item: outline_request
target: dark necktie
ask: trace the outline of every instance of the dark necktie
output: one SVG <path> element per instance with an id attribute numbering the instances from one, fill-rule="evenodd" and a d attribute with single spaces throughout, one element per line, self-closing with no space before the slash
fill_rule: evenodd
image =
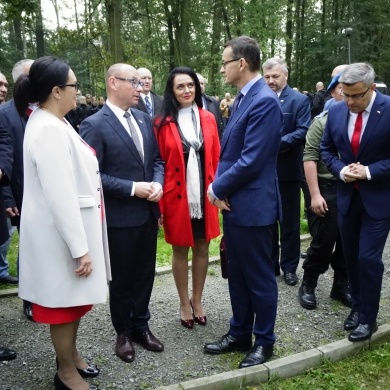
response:
<path id="1" fill-rule="evenodd" d="M 239 92 L 236 97 L 234 101 L 230 116 L 233 116 L 237 109 L 239 105 L 240 101 L 244 95 L 240 92 Z"/>
<path id="2" fill-rule="evenodd" d="M 351 144 L 352 150 L 355 156 L 358 154 L 362 129 L 363 119 L 363 115 L 362 117 L 363 112 L 359 112 L 357 118 L 355 122 L 354 129 L 351 139 Z"/>
<path id="3" fill-rule="evenodd" d="M 145 105 L 148 113 L 151 117 L 153 116 L 153 112 L 151 102 L 148 96 L 145 96 Z"/>
<path id="4" fill-rule="evenodd" d="M 131 120 L 131 117 L 128 111 L 123 114 L 126 119 L 129 126 L 131 136 L 136 147 L 142 160 L 143 160 L 143 155 L 141 143 L 142 142 L 134 125 Z"/>

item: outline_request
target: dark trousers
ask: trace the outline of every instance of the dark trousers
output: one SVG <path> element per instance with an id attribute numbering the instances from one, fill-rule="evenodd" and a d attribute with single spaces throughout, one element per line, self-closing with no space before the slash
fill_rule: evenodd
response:
<path id="1" fill-rule="evenodd" d="M 279 181 L 279 187 L 282 205 L 283 218 L 279 225 L 280 229 L 280 266 L 284 272 L 290 272 L 295 273 L 299 263 L 300 255 L 300 214 L 301 192 L 301 183 L 298 179 L 297 181 Z M 273 230 L 273 244 L 272 257 L 275 265 L 275 269 L 278 269 L 279 257 L 279 231 L 276 223 Z"/>
<path id="2" fill-rule="evenodd" d="M 346 264 L 342 250 L 341 239 L 339 234 L 338 223 L 337 196 L 337 181 L 333 180 L 319 179 L 319 185 L 320 193 L 327 203 L 328 209 L 324 217 L 319 217 L 309 209 L 307 211 L 309 229 L 312 239 L 310 246 L 307 251 L 307 256 L 302 267 L 304 270 L 318 275 L 326 272 L 330 264 L 334 271 L 341 273 L 347 277 Z"/>
<path id="3" fill-rule="evenodd" d="M 154 281 L 156 260 L 156 252 L 158 227 L 157 220 L 151 215 L 149 219 L 144 225 L 135 227 L 123 228 L 108 228 L 108 237 L 110 253 L 112 280 L 110 283 L 110 308 L 113 326 L 118 334 L 130 335 L 133 329 L 141 331 L 148 330 L 148 323 L 150 316 L 148 307 Z"/>
<path id="4" fill-rule="evenodd" d="M 367 214 L 361 199 L 359 191 L 355 189 L 348 212 L 345 216 L 339 213 L 339 225 L 342 241 L 344 254 L 346 261 L 353 304 L 352 310 L 360 312 L 359 322 L 365 324 L 371 324 L 376 320 L 379 309 L 379 305 L 384 267 L 382 259 L 383 250 L 387 239 L 390 227 L 390 218 L 378 220 L 371 217 Z"/>
<path id="5" fill-rule="evenodd" d="M 277 307 L 277 298 L 278 294 L 273 262 L 271 257 L 273 225 L 258 227 L 246 227 L 229 224 L 224 221 L 224 234 L 228 261 L 229 283 L 229 290 L 233 314 L 230 323 L 229 334 L 243 342 L 250 341 L 253 333 L 256 345 L 269 346 L 273 345 L 275 341 L 274 329 Z"/>

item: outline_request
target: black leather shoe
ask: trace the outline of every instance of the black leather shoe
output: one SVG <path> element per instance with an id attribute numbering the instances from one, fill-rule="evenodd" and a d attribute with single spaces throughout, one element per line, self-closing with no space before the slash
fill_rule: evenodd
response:
<path id="1" fill-rule="evenodd" d="M 9 361 L 15 359 L 17 356 L 16 352 L 7 348 L 3 347 L 0 347 L 0 361 Z"/>
<path id="2" fill-rule="evenodd" d="M 340 301 L 343 305 L 352 308 L 352 298 L 350 293 L 348 287 L 342 288 L 344 289 L 332 287 L 332 289 L 330 293 L 330 298 Z"/>
<path id="3" fill-rule="evenodd" d="M 221 354 L 229 352 L 238 351 L 247 351 L 251 348 L 252 344 L 251 340 L 248 340 L 248 342 L 239 341 L 229 334 L 225 334 L 220 340 L 210 343 L 206 343 L 204 346 L 204 350 L 206 353 L 217 354 Z"/>
<path id="4" fill-rule="evenodd" d="M 300 255 L 302 259 L 306 259 L 307 257 L 307 252 L 301 252 L 301 255 Z"/>
<path id="5" fill-rule="evenodd" d="M 61 380 L 58 375 L 58 373 L 56 373 L 54 379 L 55 390 L 72 390 L 64 384 Z M 89 385 L 88 390 L 99 390 L 97 386 L 90 384 Z"/>
<path id="6" fill-rule="evenodd" d="M 27 319 L 31 321 L 33 321 L 32 303 L 27 301 L 23 301 L 23 312 Z"/>
<path id="7" fill-rule="evenodd" d="M 315 293 L 315 288 L 313 285 L 302 283 L 300 287 L 299 286 L 298 295 L 299 301 L 301 306 L 306 309 L 311 310 L 315 309 L 317 304 Z"/>
<path id="8" fill-rule="evenodd" d="M 115 350 L 116 354 L 122 361 L 126 362 L 130 362 L 134 361 L 135 355 L 134 347 L 130 338 L 124 335 L 118 335 L 117 338 Z"/>
<path id="9" fill-rule="evenodd" d="M 142 332 L 134 331 L 132 335 L 133 341 L 140 343 L 145 349 L 156 352 L 160 352 L 164 350 L 164 346 L 162 342 L 155 337 L 150 330 L 149 330 Z"/>
<path id="10" fill-rule="evenodd" d="M 354 330 L 358 325 L 359 323 L 359 312 L 355 311 L 351 311 L 350 313 L 344 322 L 344 329 L 348 331 Z"/>
<path id="11" fill-rule="evenodd" d="M 284 271 L 284 279 L 287 285 L 293 286 L 297 284 L 298 280 L 297 275 L 294 273 L 286 271 L 285 273 Z"/>
<path id="12" fill-rule="evenodd" d="M 7 276 L 2 278 L 1 277 L 0 282 L 2 284 L 18 284 L 18 278 L 10 275 Z"/>
<path id="13" fill-rule="evenodd" d="M 273 346 L 265 347 L 257 345 L 255 345 L 251 350 L 245 357 L 241 362 L 239 365 L 239 368 L 245 368 L 264 363 L 273 356 Z"/>
<path id="14" fill-rule="evenodd" d="M 359 323 L 357 327 L 349 334 L 348 339 L 349 341 L 354 342 L 363 341 L 369 339 L 372 335 L 374 333 L 378 330 L 378 327 L 376 322 L 372 323 L 374 324 L 363 324 Z"/>

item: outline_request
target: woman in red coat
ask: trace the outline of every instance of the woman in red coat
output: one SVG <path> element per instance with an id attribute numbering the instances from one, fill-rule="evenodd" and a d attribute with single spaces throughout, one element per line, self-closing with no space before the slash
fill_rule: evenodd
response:
<path id="1" fill-rule="evenodd" d="M 207 201 L 207 188 L 214 179 L 219 157 L 220 147 L 216 122 L 212 113 L 202 109 L 202 102 L 200 84 L 195 72 L 188 67 L 176 67 L 169 75 L 165 88 L 162 112 L 154 124 L 161 155 L 165 162 L 165 177 L 163 190 L 164 194 L 160 202 L 162 224 L 164 228 L 165 240 L 172 245 L 173 252 L 172 265 L 173 273 L 180 300 L 180 311 L 181 325 L 192 329 L 194 322 L 206 326 L 207 320 L 201 301 L 208 265 L 208 252 L 210 240 L 220 235 L 218 210 Z M 190 299 L 188 288 L 188 255 L 190 246 L 192 250 L 192 294 Z"/>

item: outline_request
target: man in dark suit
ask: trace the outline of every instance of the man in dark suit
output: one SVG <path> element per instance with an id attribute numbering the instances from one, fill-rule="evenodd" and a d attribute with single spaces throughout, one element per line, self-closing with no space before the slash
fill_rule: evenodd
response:
<path id="1" fill-rule="evenodd" d="M 384 265 L 381 257 L 390 227 L 390 98 L 375 91 L 375 73 L 372 67 L 365 63 L 356 63 L 348 66 L 338 80 L 342 85 L 344 101 L 334 103 L 330 108 L 321 145 L 321 156 L 330 172 L 338 179 L 337 200 L 339 215 L 339 225 L 343 249 L 348 271 L 352 300 L 352 309 L 344 324 L 344 329 L 351 332 L 348 337 L 351 342 L 366 340 L 377 330 L 377 322 Z"/>
<path id="2" fill-rule="evenodd" d="M 12 170 L 11 185 L 4 188 L 4 201 L 7 214 L 11 221 L 11 224 L 19 230 L 20 226 L 20 215 L 22 207 L 24 178 L 23 169 L 23 142 L 25 129 L 28 117 L 27 113 L 24 117 L 19 116 L 13 99 L 0 106 L 0 129 L 6 129 L 9 133 L 11 145 L 13 153 L 13 163 Z M 15 82 L 20 76 L 28 74 L 33 60 L 29 59 L 24 59 L 17 62 L 14 66 L 12 72 L 13 81 Z M 31 303 L 27 301 L 23 301 L 23 311 L 28 320 L 33 320 Z"/>
<path id="3" fill-rule="evenodd" d="M 10 143 L 9 135 L 7 129 L 0 127 L 0 244 L 6 242 L 9 237 L 4 203 L 3 198 L 2 187 L 9 185 L 9 179 L 11 178 L 12 166 L 13 159 L 12 156 L 12 147 Z M 0 361 L 5 361 L 12 360 L 16 358 L 16 352 L 8 348 L 4 347 L 0 347 Z"/>
<path id="4" fill-rule="evenodd" d="M 147 350 L 162 351 L 165 346 L 150 332 L 148 324 L 150 314 L 148 309 L 155 273 L 156 253 L 159 211 L 158 202 L 161 198 L 164 173 L 164 164 L 160 157 L 150 116 L 138 110 L 128 108 L 137 105 L 142 90 L 138 74 L 135 68 L 126 64 L 115 64 L 109 68 L 106 77 L 107 101 L 103 108 L 82 122 L 80 128 L 80 134 L 95 151 L 98 158 L 104 193 L 112 274 L 112 280 L 110 284 L 110 306 L 112 321 L 117 334 L 116 355 L 125 362 L 133 362 L 135 355 L 132 341 L 140 342 Z"/>
<path id="5" fill-rule="evenodd" d="M 160 112 L 162 105 L 162 98 L 156 94 L 151 90 L 153 85 L 153 78 L 151 73 L 149 69 L 145 68 L 140 68 L 137 70 L 140 78 L 140 80 L 143 84 L 138 104 L 134 107 L 148 114 L 152 119 Z"/>
<path id="6" fill-rule="evenodd" d="M 308 97 L 301 93 L 290 88 L 287 83 L 288 71 L 286 61 L 276 57 L 268 60 L 263 64 L 263 72 L 265 80 L 270 88 L 278 95 L 283 115 L 284 124 L 277 166 L 280 192 L 282 202 L 283 218 L 280 224 L 280 242 L 281 246 L 280 263 L 285 282 L 289 285 L 295 285 L 298 281 L 296 273 L 300 257 L 300 224 L 301 182 L 303 175 L 302 156 L 307 131 L 310 125 L 310 105 Z M 279 275 L 279 249 L 278 245 L 279 239 L 278 226 L 275 224 L 274 235 L 274 248 L 273 259 L 275 263 L 275 273 Z"/>
<path id="7" fill-rule="evenodd" d="M 221 72 L 227 84 L 235 85 L 240 91 L 236 98 L 231 117 L 223 135 L 220 160 L 215 180 L 208 189 L 208 200 L 222 210 L 224 234 L 228 261 L 229 289 L 233 315 L 230 321 L 230 329 L 220 340 L 205 344 L 204 348 L 207 353 L 219 354 L 234 351 L 249 351 L 239 365 L 239 369 L 263 363 L 272 356 L 275 339 L 274 329 L 277 307 L 277 288 L 272 257 L 272 244 L 273 226 L 281 215 L 281 211 L 276 169 L 277 157 L 281 140 L 282 122 L 282 114 L 277 97 L 268 87 L 260 74 L 260 48 L 255 40 L 245 36 L 240 36 L 227 42 L 223 51 Z M 252 332 L 255 336 L 255 342 L 252 347 Z"/>
<path id="8" fill-rule="evenodd" d="M 7 96 L 8 88 L 8 83 L 6 78 L 4 74 L 0 72 L 0 104 L 1 104 L 6 101 L 5 100 Z"/>
<path id="9" fill-rule="evenodd" d="M 222 115 L 219 106 L 219 102 L 214 98 L 205 94 L 205 89 L 206 83 L 204 78 L 201 74 L 197 73 L 198 79 L 200 84 L 202 95 L 203 108 L 207 110 L 213 114 L 215 118 L 217 124 L 219 137 L 220 139 L 222 138 L 223 130 L 223 126 Z"/>

